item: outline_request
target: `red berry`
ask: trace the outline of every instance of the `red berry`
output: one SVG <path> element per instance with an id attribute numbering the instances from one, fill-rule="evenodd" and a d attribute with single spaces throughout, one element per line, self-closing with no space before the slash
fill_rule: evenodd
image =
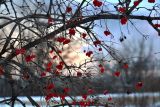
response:
<path id="1" fill-rule="evenodd" d="M 128 19 L 126 17 L 122 17 L 120 20 L 121 24 L 123 25 L 127 23 Z"/>
<path id="2" fill-rule="evenodd" d="M 87 34 L 86 33 L 82 33 L 82 37 L 84 40 Z"/>
<path id="3" fill-rule="evenodd" d="M 48 62 L 50 63 L 47 63 L 47 68 L 51 68 L 52 64 L 52 62 Z"/>
<path id="4" fill-rule="evenodd" d="M 101 41 L 99 40 L 94 41 L 93 43 L 95 46 L 96 48 L 98 44 L 101 44 Z"/>
<path id="5" fill-rule="evenodd" d="M 85 94 L 81 96 L 83 97 L 82 98 L 85 100 L 87 99 L 87 95 Z"/>
<path id="6" fill-rule="evenodd" d="M 67 39 L 64 41 L 63 42 L 64 45 L 70 43 L 72 41 L 69 39 Z"/>
<path id="7" fill-rule="evenodd" d="M 109 93 L 109 91 L 108 90 L 104 90 L 103 94 L 105 95 Z"/>
<path id="8" fill-rule="evenodd" d="M 112 98 L 110 97 L 109 96 L 108 101 L 112 101 Z"/>
<path id="9" fill-rule="evenodd" d="M 134 1 L 134 6 L 138 6 L 140 2 L 141 1 Z"/>
<path id="10" fill-rule="evenodd" d="M 94 92 L 94 90 L 92 89 L 88 89 L 88 94 L 93 94 Z"/>
<path id="11" fill-rule="evenodd" d="M 67 39 L 64 37 L 60 37 L 56 38 L 56 42 L 57 41 L 61 43 L 65 41 Z"/>
<path id="12" fill-rule="evenodd" d="M 104 67 L 101 67 L 100 70 L 101 73 L 104 73 L 105 70 Z"/>
<path id="13" fill-rule="evenodd" d="M 126 11 L 125 7 L 119 7 L 118 11 L 122 13 L 124 13 Z"/>
<path id="14" fill-rule="evenodd" d="M 128 69 L 128 64 L 126 62 L 123 66 L 124 69 Z"/>
<path id="15" fill-rule="evenodd" d="M 114 72 L 114 76 L 119 77 L 121 73 L 119 71 L 115 71 L 117 72 Z"/>
<path id="16" fill-rule="evenodd" d="M 67 87 L 63 89 L 64 93 L 67 93 L 71 90 Z"/>
<path id="17" fill-rule="evenodd" d="M 47 76 L 46 75 L 46 72 L 42 72 L 40 76 L 43 77 Z"/>
<path id="18" fill-rule="evenodd" d="M 141 89 L 143 85 L 143 83 L 141 82 L 137 82 L 136 87 L 137 90 Z"/>
<path id="19" fill-rule="evenodd" d="M 68 13 L 72 11 L 72 8 L 71 7 L 67 7 L 66 10 L 67 14 Z"/>
<path id="20" fill-rule="evenodd" d="M 30 62 L 37 56 L 33 55 L 29 55 L 25 57 L 26 62 Z"/>
<path id="21" fill-rule="evenodd" d="M 160 28 L 160 24 L 154 24 L 154 27 L 158 28 L 159 26 Z"/>
<path id="22" fill-rule="evenodd" d="M 25 54 L 26 50 L 25 48 L 20 48 L 22 49 L 16 49 L 15 52 L 16 50 L 16 55 L 23 54 Z"/>
<path id="23" fill-rule="evenodd" d="M 92 51 L 88 51 L 86 54 L 86 56 L 90 57 L 93 53 Z"/>
<path id="24" fill-rule="evenodd" d="M 77 76 L 80 77 L 82 76 L 82 73 L 81 72 L 77 72 Z"/>
<path id="25" fill-rule="evenodd" d="M 102 64 L 97 65 L 100 67 L 103 67 Z"/>
<path id="26" fill-rule="evenodd" d="M 75 31 L 72 27 L 70 30 L 69 28 L 69 34 L 71 35 L 75 35 Z"/>
<path id="27" fill-rule="evenodd" d="M 2 66 L 0 66 L 0 76 L 4 74 L 4 70 Z"/>
<path id="28" fill-rule="evenodd" d="M 94 0 L 93 2 L 94 6 L 100 7 L 102 4 L 102 2 L 97 0 Z"/>
<path id="29" fill-rule="evenodd" d="M 149 3 L 154 3 L 156 1 L 154 0 L 148 0 Z"/>
<path id="30" fill-rule="evenodd" d="M 104 31 L 104 34 L 107 36 L 111 34 L 109 31 Z"/>
<path id="31" fill-rule="evenodd" d="M 53 22 L 53 20 L 50 15 L 48 18 L 48 23 L 50 26 Z"/>
<path id="32" fill-rule="evenodd" d="M 62 70 L 63 69 L 63 65 L 60 64 L 56 66 L 57 69 Z"/>
<path id="33" fill-rule="evenodd" d="M 55 87 L 53 83 L 49 84 L 48 84 L 46 88 L 48 90 L 50 90 L 54 88 Z"/>
<path id="34" fill-rule="evenodd" d="M 99 51 L 102 51 L 102 48 L 99 48 Z"/>

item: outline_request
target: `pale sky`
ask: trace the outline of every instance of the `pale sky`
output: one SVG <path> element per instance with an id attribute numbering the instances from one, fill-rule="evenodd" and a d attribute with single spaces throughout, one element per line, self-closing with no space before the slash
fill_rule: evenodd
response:
<path id="1" fill-rule="evenodd" d="M 115 20 L 108 20 L 107 25 L 109 29 L 114 36 L 114 38 L 113 39 L 109 38 L 106 38 L 103 33 L 105 28 L 106 27 L 99 28 L 101 27 L 97 27 L 93 30 L 100 36 L 98 37 L 102 39 L 103 40 L 110 41 L 110 40 L 117 43 L 117 44 L 113 45 L 119 49 L 120 47 L 121 49 L 122 44 L 127 43 L 125 44 L 130 44 L 130 43 L 134 44 L 135 43 L 141 39 L 145 38 L 137 32 L 139 31 L 137 31 L 132 25 L 131 27 L 131 23 L 128 23 L 128 25 L 121 26 L 121 28 L 125 36 L 127 36 L 127 39 L 122 43 L 119 42 L 119 39 L 121 35 L 120 26 L 119 21 Z M 148 39 L 145 41 L 148 43 L 148 47 L 151 42 L 153 42 L 153 47 L 154 49 L 152 53 L 155 55 L 156 58 L 160 59 L 160 54 L 154 54 L 155 53 L 160 52 L 160 36 L 158 36 L 158 33 L 147 23 L 149 22 L 138 20 L 131 20 L 137 28 L 138 30 L 139 28 L 140 32 L 146 35 L 148 35 Z M 139 6 L 140 7 L 152 8 L 156 3 L 159 3 L 159 0 L 155 0 L 157 1 L 154 3 L 148 3 L 148 0 L 144 0 Z M 142 9 L 137 12 L 133 14 L 142 15 L 148 15 L 148 13 L 150 13 L 143 9 Z M 117 3 L 119 1 L 117 0 L 99 0 L 102 1 L 109 1 L 113 3 Z M 80 2 L 83 0 L 76 0 Z M 88 0 L 88 1 L 93 2 L 92 0 Z M 132 0 L 132 5 L 133 3 L 134 0 Z M 129 28 L 129 33 L 128 31 Z M 127 28 L 128 26 L 128 30 Z"/>

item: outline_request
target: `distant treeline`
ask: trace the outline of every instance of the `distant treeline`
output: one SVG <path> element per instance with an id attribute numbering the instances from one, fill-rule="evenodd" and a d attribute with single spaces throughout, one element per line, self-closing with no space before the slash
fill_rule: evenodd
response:
<path id="1" fill-rule="evenodd" d="M 99 94 L 104 92 L 104 90 L 108 90 L 111 93 L 123 93 L 142 92 L 159 92 L 160 88 L 159 82 L 160 80 L 160 78 L 155 76 L 151 76 L 147 77 L 147 75 L 143 80 L 144 85 L 143 86 L 141 90 L 136 90 L 134 84 L 133 84 L 126 86 L 124 85 L 122 81 L 119 80 L 120 78 L 113 77 L 106 74 L 102 77 L 95 77 L 91 79 L 87 78 L 81 78 L 71 77 L 62 81 L 54 80 L 55 88 L 55 90 L 54 91 L 58 93 L 63 92 L 62 90 L 63 88 L 63 83 L 68 82 L 66 81 L 71 81 L 72 84 L 68 84 L 69 87 L 71 91 L 70 90 L 70 95 L 79 95 L 84 94 L 88 91 L 84 89 L 86 88 L 86 83 L 88 84 L 87 87 L 94 90 L 94 94 Z M 0 79 L 0 96 L 11 96 L 13 88 L 16 90 L 16 93 L 21 96 L 29 95 L 34 96 L 39 96 L 44 95 L 44 91 L 41 90 L 44 90 L 40 88 L 39 84 L 35 83 L 33 83 L 28 85 L 19 80 L 15 81 L 11 81 Z M 24 87 L 20 87 L 19 83 L 20 84 L 24 84 Z M 73 88 L 72 85 L 75 84 L 77 88 Z M 13 86 L 15 87 L 11 88 L 12 86 L 10 85 L 14 84 Z M 22 89 L 23 89 L 23 91 L 19 91 Z M 32 82 L 31 80 L 30 82 Z M 12 82 L 14 83 L 11 83 Z"/>

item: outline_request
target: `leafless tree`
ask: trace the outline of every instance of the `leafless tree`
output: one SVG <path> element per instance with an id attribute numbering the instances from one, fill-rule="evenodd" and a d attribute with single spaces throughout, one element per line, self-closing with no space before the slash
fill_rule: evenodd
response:
<path id="1" fill-rule="evenodd" d="M 0 3 L 0 50 L 0 73 L 1 79 L 7 80 L 11 86 L 12 92 L 12 98 L 0 102 L 6 102 L 14 106 L 16 100 L 25 106 L 21 100 L 17 98 L 27 87 L 37 87 L 45 97 L 47 101 L 54 97 L 59 96 L 62 100 L 62 105 L 67 105 L 71 106 L 73 103 L 68 102 L 65 98 L 65 96 L 69 95 L 70 88 L 68 84 L 72 84 L 74 79 L 70 78 L 73 76 L 80 79 L 89 78 L 98 73 L 103 74 L 104 70 L 103 64 L 98 66 L 94 57 L 97 54 L 104 56 L 99 61 L 106 62 L 110 61 L 106 56 L 110 55 L 115 61 L 119 62 L 120 66 L 126 66 L 127 63 L 124 57 L 119 54 L 120 53 L 109 44 L 114 44 L 111 39 L 109 42 L 103 41 L 103 38 L 113 38 L 114 34 L 108 26 L 107 21 L 110 20 L 119 21 L 119 27 L 125 26 L 127 29 L 127 25 L 130 24 L 136 28 L 132 20 L 142 20 L 147 22 L 151 27 L 157 31 L 158 35 L 160 35 L 159 24 L 160 17 L 159 16 L 159 5 L 158 1 L 152 0 L 148 0 L 147 4 L 155 4 L 151 7 L 141 7 L 141 4 L 146 0 L 139 0 L 135 1 L 131 0 L 117 0 L 115 4 L 108 0 L 35 0 L 1 0 Z M 69 49 L 70 49 L 77 54 L 83 53 L 86 57 L 83 62 L 76 64 L 71 64 L 67 62 L 66 58 L 71 58 L 62 54 Z M 61 90 L 57 91 L 54 85 L 55 81 L 52 78 L 56 78 L 62 81 Z M 73 47 L 74 45 L 73 41 L 78 41 L 77 44 L 82 47 L 87 45 L 87 49 L 83 51 L 79 50 L 78 52 Z M 93 90 L 86 86 L 84 89 L 86 90 L 86 96 L 82 95 L 84 100 L 87 95 L 92 93 Z M 39 106 L 28 94 L 27 97 L 33 106 Z M 142 10 L 148 11 L 146 15 L 137 15 L 136 13 Z M 95 28 L 99 28 L 103 29 L 103 37 L 100 36 L 99 31 L 94 30 Z M 144 39 L 148 37 L 148 36 L 138 29 L 137 29 Z M 126 37 L 122 35 L 119 42 L 123 42 Z M 16 82 L 16 79 L 20 79 L 22 83 Z M 86 105 L 86 103 L 77 103 L 82 105 Z M 90 100 L 85 100 L 91 104 Z"/>

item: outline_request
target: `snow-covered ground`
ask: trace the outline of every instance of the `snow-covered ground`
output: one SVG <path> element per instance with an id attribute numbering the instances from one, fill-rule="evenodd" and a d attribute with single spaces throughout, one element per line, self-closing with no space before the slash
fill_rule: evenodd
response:
<path id="1" fill-rule="evenodd" d="M 127 97 L 125 98 L 136 98 L 134 97 L 138 98 L 142 98 L 141 97 L 145 98 L 154 97 L 159 98 L 159 101 L 154 103 L 150 104 L 147 106 L 145 107 L 160 107 L 160 93 L 134 93 L 127 95 L 129 94 L 118 93 L 120 94 L 114 94 L 102 95 L 102 94 L 94 96 L 100 98 L 105 99 L 109 97 L 112 97 L 114 99 L 123 98 Z M 37 102 L 39 102 L 37 103 L 42 106 L 39 107 L 46 107 L 46 103 L 44 97 L 35 96 L 31 97 Z M 26 107 L 33 107 L 30 103 L 28 99 L 26 98 L 28 97 L 18 97 L 18 99 L 22 100 L 26 105 Z M 2 104 L 0 104 L 0 107 L 10 107 L 10 105 Z M 23 107 L 21 104 L 17 103 L 15 103 L 15 107 Z M 73 97 L 76 98 L 77 101 L 83 98 L 80 96 L 76 96 L 78 97 Z M 0 101 L 2 101 L 2 100 L 10 98 L 11 97 L 6 97 L 4 98 L 0 97 Z M 136 105 L 125 105 L 127 106 L 123 106 L 126 107 L 136 107 Z M 68 97 L 66 97 L 67 102 L 68 101 L 70 101 L 72 100 Z M 53 99 L 56 101 L 60 101 L 60 99 L 58 98 Z M 89 97 L 91 97 L 90 95 Z M 92 107 L 94 107 L 93 105 Z"/>

